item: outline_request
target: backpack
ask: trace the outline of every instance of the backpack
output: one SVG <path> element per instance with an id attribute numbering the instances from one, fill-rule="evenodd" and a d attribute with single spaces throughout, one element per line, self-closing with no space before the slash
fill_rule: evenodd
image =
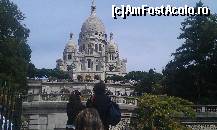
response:
<path id="1" fill-rule="evenodd" d="M 109 125 L 115 126 L 116 125 L 120 122 L 121 118 L 121 112 L 119 107 L 118 104 L 114 103 L 116 102 L 111 101 L 109 106 L 109 110 L 107 111 L 109 111 L 109 115 L 107 120 Z"/>
<path id="2" fill-rule="evenodd" d="M 95 105 L 96 98 L 94 94 L 93 96 L 92 96 L 88 99 L 86 103 L 86 107 L 94 107 Z"/>

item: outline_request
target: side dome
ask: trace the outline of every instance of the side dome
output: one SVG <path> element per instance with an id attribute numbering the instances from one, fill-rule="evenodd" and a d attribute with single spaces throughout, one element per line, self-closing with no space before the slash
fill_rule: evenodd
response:
<path id="1" fill-rule="evenodd" d="M 89 16 L 87 20 L 83 23 L 81 30 L 82 33 L 89 32 L 102 32 L 104 35 L 105 31 L 105 27 L 101 20 L 96 16 L 94 15 L 90 15 L 92 16 Z"/>
<path id="2" fill-rule="evenodd" d="M 109 44 L 108 45 L 108 52 L 109 52 L 113 53 L 117 51 L 117 47 L 116 44 L 112 43 L 111 43 Z"/>
<path id="3" fill-rule="evenodd" d="M 114 40 L 113 39 L 113 33 L 110 33 L 110 41 L 108 45 L 108 52 L 114 53 L 115 52 L 119 49 L 118 48 Z"/>
<path id="4" fill-rule="evenodd" d="M 75 40 L 73 38 L 73 33 L 70 33 L 70 39 L 66 45 L 65 48 L 66 49 L 70 51 L 70 50 L 73 51 L 77 49 L 77 46 Z"/>
<path id="5" fill-rule="evenodd" d="M 76 42 L 74 40 L 70 39 L 68 43 L 66 44 L 66 48 L 75 49 L 77 49 Z"/>

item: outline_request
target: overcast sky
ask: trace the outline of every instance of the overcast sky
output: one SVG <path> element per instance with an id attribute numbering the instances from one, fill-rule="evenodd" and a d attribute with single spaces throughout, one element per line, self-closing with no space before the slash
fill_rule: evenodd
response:
<path id="1" fill-rule="evenodd" d="M 169 5 L 178 7 L 187 5 L 190 6 L 195 6 L 195 3 L 199 0 L 125 0 L 96 0 L 97 12 L 97 16 L 101 18 L 106 28 L 107 35 L 108 34 L 113 31 L 115 40 L 119 46 L 120 56 L 128 59 L 127 68 L 128 71 L 137 70 L 143 70 L 147 71 L 151 68 L 155 68 L 159 73 L 171 59 L 171 54 L 184 42 L 181 40 L 176 39 L 181 32 L 180 30 L 181 22 L 186 18 L 183 16 L 155 16 L 129 17 L 125 20 L 119 18 L 115 20 L 112 17 L 112 5 L 125 5 L 129 4 L 133 6 L 140 6 L 144 4 L 154 7 L 164 5 Z M 37 68 L 55 68 L 56 60 L 57 59 L 62 57 L 63 50 L 69 38 L 69 32 L 74 32 L 76 40 L 77 40 L 83 23 L 90 14 L 91 0 L 11 0 L 17 4 L 20 10 L 24 13 L 26 18 L 24 22 L 31 32 L 28 42 L 32 50 L 32 56 L 31 60 L 35 64 Z M 204 0 L 205 5 L 209 7 L 212 12 L 217 12 L 217 0 Z"/>

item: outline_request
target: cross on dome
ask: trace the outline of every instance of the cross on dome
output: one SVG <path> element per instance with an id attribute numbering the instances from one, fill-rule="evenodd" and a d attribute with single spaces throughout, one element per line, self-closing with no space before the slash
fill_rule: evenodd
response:
<path id="1" fill-rule="evenodd" d="M 92 6 L 97 6 L 95 4 L 95 0 L 92 0 Z"/>
<path id="2" fill-rule="evenodd" d="M 96 15 L 96 7 L 95 0 L 92 0 L 91 11 L 91 15 Z"/>
<path id="3" fill-rule="evenodd" d="M 87 33 L 93 32 L 96 33 L 100 33 L 101 35 L 101 37 L 103 37 L 105 33 L 105 28 L 103 23 L 100 18 L 96 16 L 96 9 L 95 0 L 92 0 L 91 10 L 91 14 L 90 15 L 87 19 L 83 24 L 81 30 L 81 35 L 79 36 L 83 36 L 87 37 L 85 36 L 89 37 L 89 36 L 85 34 Z"/>
<path id="4" fill-rule="evenodd" d="M 114 40 L 113 39 L 113 33 L 111 31 L 110 36 L 110 41 Z"/>
<path id="5" fill-rule="evenodd" d="M 75 34 L 71 33 L 70 34 L 70 39 L 73 39 L 73 35 Z"/>

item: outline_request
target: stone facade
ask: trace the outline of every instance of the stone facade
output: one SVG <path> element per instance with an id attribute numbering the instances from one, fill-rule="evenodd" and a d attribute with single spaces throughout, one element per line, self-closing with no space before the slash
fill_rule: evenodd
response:
<path id="1" fill-rule="evenodd" d="M 56 68 L 61 70 L 70 72 L 73 79 L 84 80 L 91 80 L 98 79 L 105 80 L 105 78 L 109 76 L 116 75 L 124 76 L 126 73 L 126 65 L 127 59 L 120 59 L 118 47 L 113 37 L 113 33 L 110 33 L 110 38 L 108 39 L 106 34 L 105 27 L 101 20 L 96 16 L 96 8 L 94 0 L 91 7 L 91 14 L 83 24 L 79 35 L 78 44 L 76 42 L 74 38 L 72 33 L 70 33 L 70 37 L 69 41 L 66 45 L 63 54 L 63 58 L 56 61 Z"/>

